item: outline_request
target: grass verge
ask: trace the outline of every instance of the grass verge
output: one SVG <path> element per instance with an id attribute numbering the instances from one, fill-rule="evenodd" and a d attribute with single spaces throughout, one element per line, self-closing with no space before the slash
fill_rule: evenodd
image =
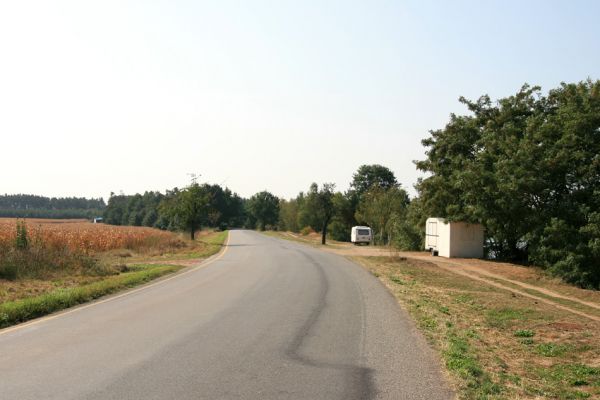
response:
<path id="1" fill-rule="evenodd" d="M 162 276 L 177 271 L 184 267 L 169 265 L 142 265 L 134 267 L 132 271 L 109 277 L 93 283 L 65 289 L 61 288 L 42 295 L 7 302 L 0 304 L 0 329 L 20 323 L 80 304 L 84 303 L 121 290 L 145 283 Z"/>
<path id="2" fill-rule="evenodd" d="M 600 398 L 600 333 L 598 323 L 532 299 L 443 270 L 428 262 L 394 257 L 353 257 L 385 284 L 414 319 L 433 347 L 439 352 L 447 373 L 461 399 L 538 399 L 542 398 L 565 399 Z"/>
<path id="3" fill-rule="evenodd" d="M 228 236 L 228 232 L 202 232 L 197 240 L 176 253 L 134 254 L 128 250 L 120 250 L 98 255 L 101 263 L 111 266 L 112 275 L 63 274 L 53 279 L 19 279 L 15 281 L 0 280 L 0 329 L 39 317 L 96 299 L 100 297 L 145 283 L 167 274 L 173 273 L 187 266 L 185 264 L 169 263 L 169 260 L 188 259 L 192 261 L 191 266 L 198 259 L 205 259 L 219 252 Z"/>

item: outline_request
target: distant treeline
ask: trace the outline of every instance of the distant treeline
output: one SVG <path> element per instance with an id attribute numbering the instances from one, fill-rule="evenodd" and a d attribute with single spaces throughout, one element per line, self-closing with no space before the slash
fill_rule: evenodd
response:
<path id="1" fill-rule="evenodd" d="M 52 198 L 34 195 L 19 194 L 13 195 L 4 194 L 0 196 L 0 217 L 29 218 L 51 218 L 60 219 L 83 218 L 90 219 L 102 214 L 106 205 L 102 198 L 96 199 L 90 199 L 73 197 L 61 198 Z"/>
<path id="2" fill-rule="evenodd" d="M 145 226 L 171 230 L 182 229 L 187 229 L 180 221 L 181 217 L 173 213 L 177 200 L 183 197 L 187 192 L 188 188 L 184 189 L 175 188 L 164 193 L 150 191 L 143 194 L 127 195 L 116 195 L 112 192 L 103 216 L 106 223 L 117 225 Z M 198 206 L 198 210 L 202 209 L 202 215 L 198 217 L 196 228 L 203 226 L 225 229 L 232 227 L 240 227 L 245 226 L 247 216 L 244 209 L 244 200 L 239 196 L 228 189 L 217 185 L 202 184 L 204 185 L 197 185 L 199 198 L 206 202 Z"/>

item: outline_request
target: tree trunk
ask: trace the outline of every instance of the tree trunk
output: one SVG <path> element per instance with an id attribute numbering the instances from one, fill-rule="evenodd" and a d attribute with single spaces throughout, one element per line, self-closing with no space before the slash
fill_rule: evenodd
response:
<path id="1" fill-rule="evenodd" d="M 195 224 L 192 223 L 191 225 L 191 229 L 190 236 L 192 241 L 196 240 L 195 239 L 195 228 L 196 230 Z"/>
<path id="2" fill-rule="evenodd" d="M 325 245 L 326 243 L 326 239 L 328 223 L 329 219 L 328 218 L 325 222 L 324 220 L 324 224 L 322 228 L 322 245 Z"/>

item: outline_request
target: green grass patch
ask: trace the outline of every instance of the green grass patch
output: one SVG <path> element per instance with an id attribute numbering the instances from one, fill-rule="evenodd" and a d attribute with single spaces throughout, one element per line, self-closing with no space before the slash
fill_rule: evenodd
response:
<path id="1" fill-rule="evenodd" d="M 486 321 L 489 326 L 497 328 L 505 328 L 511 325 L 517 321 L 522 321 L 530 318 L 533 313 L 533 311 L 529 309 L 519 309 L 504 307 L 505 308 L 492 309 L 487 311 L 486 316 Z"/>
<path id="2" fill-rule="evenodd" d="M 393 282 L 400 285 L 404 285 L 405 284 L 404 280 L 403 280 L 399 277 L 395 275 L 391 275 L 387 277 Z"/>
<path id="3" fill-rule="evenodd" d="M 150 281 L 166 274 L 172 273 L 182 268 L 181 266 L 164 265 L 132 266 L 130 271 L 115 276 L 111 276 L 96 282 L 76 287 L 65 289 L 58 289 L 39 296 L 21 299 L 0 304 L 0 329 L 20 323 L 80 304 L 93 300 L 106 295 Z"/>
<path id="4" fill-rule="evenodd" d="M 503 391 L 503 387 L 499 384 L 492 381 L 491 377 L 486 373 L 480 365 L 466 337 L 460 335 L 450 330 L 447 335 L 447 349 L 442 353 L 448 370 L 460 376 L 465 383 L 464 391 L 467 398 L 486 399 L 490 396 L 499 394 Z"/>
<path id="5" fill-rule="evenodd" d="M 535 333 L 531 330 L 529 330 L 525 329 L 515 330 L 514 335 L 515 337 L 528 338 L 529 338 L 533 337 Z"/>
<path id="6" fill-rule="evenodd" d="M 546 384 L 545 396 L 549 397 L 563 399 L 578 399 L 591 397 L 591 394 L 583 390 L 589 390 L 600 386 L 600 368 L 592 367 L 582 364 L 556 364 L 549 368 L 538 368 L 535 372 Z"/>
<path id="7" fill-rule="evenodd" d="M 568 344 L 540 343 L 535 348 L 535 352 L 540 355 L 547 357 L 560 357 L 564 355 L 569 351 L 573 350 L 573 346 Z"/>
<path id="8" fill-rule="evenodd" d="M 533 345 L 535 343 L 533 339 L 534 338 L 527 337 L 525 338 L 521 338 L 519 342 L 525 345 Z"/>

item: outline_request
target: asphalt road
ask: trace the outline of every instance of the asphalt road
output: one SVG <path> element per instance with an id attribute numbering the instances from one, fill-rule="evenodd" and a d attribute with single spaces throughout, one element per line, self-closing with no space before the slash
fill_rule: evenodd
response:
<path id="1" fill-rule="evenodd" d="M 444 383 L 437 361 L 406 315 L 378 280 L 345 258 L 295 243 L 271 238 L 252 231 L 232 231 L 225 252 L 211 263 L 132 292 L 50 317 L 16 329 L 0 331 L 0 399 L 345 399 L 450 399 L 454 396 Z"/>

